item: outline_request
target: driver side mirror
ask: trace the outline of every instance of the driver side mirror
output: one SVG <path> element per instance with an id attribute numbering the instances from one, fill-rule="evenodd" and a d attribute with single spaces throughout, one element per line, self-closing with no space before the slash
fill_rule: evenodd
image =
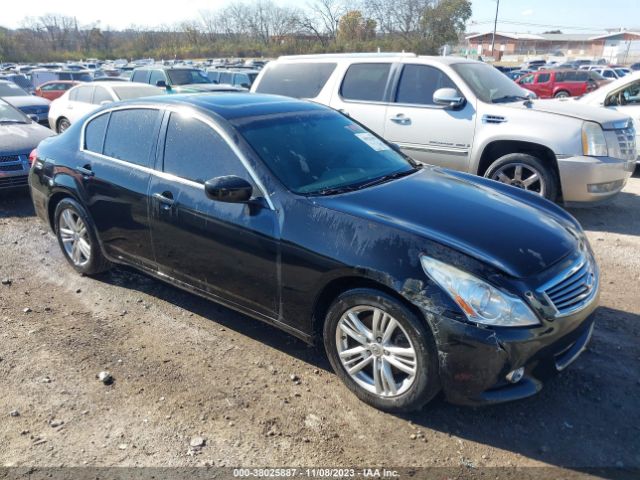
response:
<path id="1" fill-rule="evenodd" d="M 40 122 L 39 121 L 39 119 L 38 115 L 32 114 L 28 114 L 30 115 L 27 115 L 30 120 L 36 123 Z"/>
<path id="2" fill-rule="evenodd" d="M 167 86 L 166 81 L 164 80 L 160 80 L 156 81 L 156 87 L 166 88 Z"/>
<path id="3" fill-rule="evenodd" d="M 458 109 L 462 107 L 466 102 L 466 100 L 459 91 L 453 88 L 440 88 L 434 92 L 433 98 L 433 102 L 438 105 L 444 106 L 450 109 Z"/>
<path id="4" fill-rule="evenodd" d="M 211 179 L 205 182 L 205 192 L 208 198 L 218 201 L 232 203 L 246 203 L 250 200 L 253 193 L 252 185 L 248 181 L 236 176 L 224 176 Z"/>

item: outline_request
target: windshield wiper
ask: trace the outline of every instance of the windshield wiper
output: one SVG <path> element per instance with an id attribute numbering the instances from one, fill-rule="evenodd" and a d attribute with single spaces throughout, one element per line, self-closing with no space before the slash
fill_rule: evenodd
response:
<path id="1" fill-rule="evenodd" d="M 416 167 L 415 169 L 403 171 L 396 172 L 379 177 L 367 182 L 355 185 L 356 189 L 360 189 L 365 188 L 399 178 L 406 176 L 418 170 Z"/>
<path id="2" fill-rule="evenodd" d="M 516 95 L 507 95 L 500 97 L 493 99 L 492 98 L 492 103 L 504 103 L 513 102 L 521 100 L 530 100 L 530 98 L 526 96 Z"/>
<path id="3" fill-rule="evenodd" d="M 421 168 L 421 166 L 416 166 L 416 168 L 409 170 L 396 172 L 378 177 L 372 180 L 365 181 L 365 182 L 348 185 L 337 187 L 333 187 L 316 191 L 311 194 L 316 195 L 333 195 L 362 189 L 379 184 L 408 175 L 415 172 Z"/>
<path id="4" fill-rule="evenodd" d="M 0 124 L 25 124 L 28 123 L 22 120 L 6 119 L 0 119 Z"/>

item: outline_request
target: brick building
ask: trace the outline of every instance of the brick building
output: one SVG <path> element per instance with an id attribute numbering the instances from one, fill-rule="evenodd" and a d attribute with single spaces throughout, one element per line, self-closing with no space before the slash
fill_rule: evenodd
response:
<path id="1" fill-rule="evenodd" d="M 512 33 L 496 32 L 495 43 L 496 55 L 499 51 L 501 56 L 509 55 L 524 56 L 554 56 L 559 55 L 568 57 L 597 59 L 603 58 L 612 63 L 619 63 L 635 61 L 640 57 L 640 32 L 623 31 L 604 34 L 552 34 Z M 466 38 L 469 55 L 476 55 L 491 56 L 492 32 L 468 35 Z"/>

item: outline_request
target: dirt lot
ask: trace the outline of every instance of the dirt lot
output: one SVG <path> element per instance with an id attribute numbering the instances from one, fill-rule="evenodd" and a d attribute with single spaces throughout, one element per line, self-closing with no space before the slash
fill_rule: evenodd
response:
<path id="1" fill-rule="evenodd" d="M 455 407 L 438 399 L 416 415 L 398 416 L 381 413 L 359 402 L 335 377 L 322 353 L 275 329 L 134 272 L 119 268 L 96 278 L 78 277 L 65 262 L 54 238 L 33 215 L 28 194 L 0 196 L 0 278 L 11 280 L 11 285 L 0 285 L 0 466 L 395 466 L 448 466 L 467 469 L 486 466 L 595 466 L 640 467 L 640 254 L 640 173 L 636 173 L 623 193 L 607 205 L 572 211 L 588 232 L 602 270 L 602 300 L 592 345 L 573 366 L 548 384 L 539 397 L 511 404 L 479 409 Z M 95 376 L 106 369 L 116 378 L 112 386 L 104 386 Z M 206 442 L 202 448 L 191 448 L 190 443 L 199 435 Z"/>

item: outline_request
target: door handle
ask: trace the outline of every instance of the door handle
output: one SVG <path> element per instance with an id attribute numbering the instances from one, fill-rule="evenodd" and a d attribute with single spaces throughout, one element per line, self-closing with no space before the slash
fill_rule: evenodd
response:
<path id="1" fill-rule="evenodd" d="M 95 172 L 93 172 L 90 164 L 86 164 L 86 165 L 77 167 L 76 170 L 80 173 L 86 178 L 95 176 Z"/>
<path id="2" fill-rule="evenodd" d="M 403 114 L 397 114 L 395 117 L 391 117 L 390 120 L 395 123 L 402 125 L 410 125 L 411 123 L 411 118 L 407 117 Z"/>
<path id="3" fill-rule="evenodd" d="M 175 202 L 171 193 L 169 192 L 164 192 L 162 193 L 155 193 L 151 196 L 155 199 L 160 203 L 160 208 L 163 210 L 170 210 Z"/>

